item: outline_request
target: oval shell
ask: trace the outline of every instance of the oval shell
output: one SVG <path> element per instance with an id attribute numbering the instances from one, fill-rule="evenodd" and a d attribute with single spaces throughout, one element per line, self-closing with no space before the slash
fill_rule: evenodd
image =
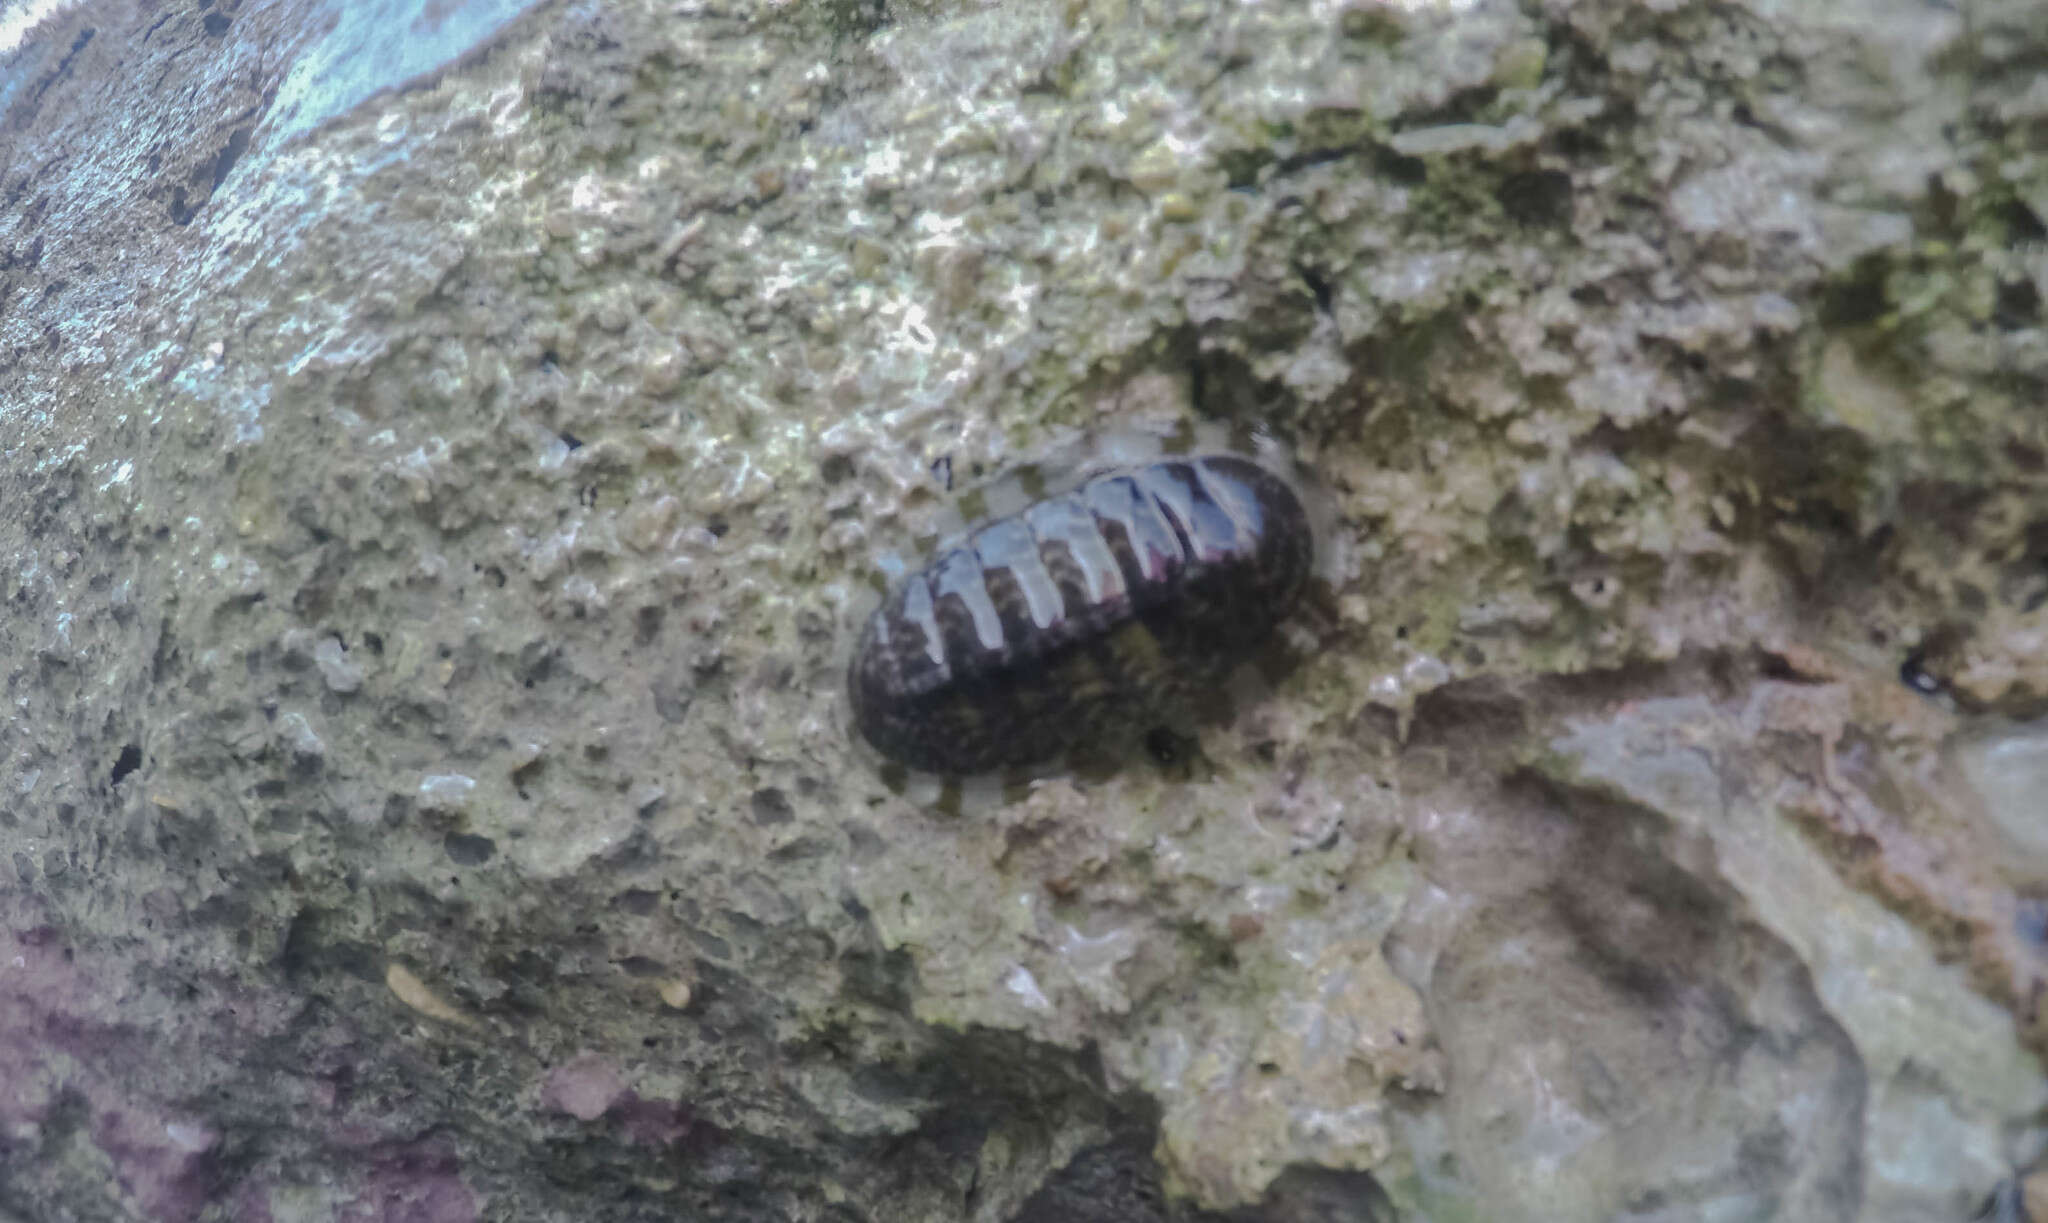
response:
<path id="1" fill-rule="evenodd" d="M 1232 453 L 1167 459 L 1098 473 L 1074 489 L 982 525 L 903 578 L 862 627 L 847 677 L 854 724 L 868 743 L 890 760 L 924 772 L 955 776 L 1045 764 L 1077 745 L 1123 741 L 1144 730 L 1142 719 L 1219 685 L 1297 604 L 1313 569 L 1315 542 L 1304 503 L 1291 484 L 1258 462 Z"/>

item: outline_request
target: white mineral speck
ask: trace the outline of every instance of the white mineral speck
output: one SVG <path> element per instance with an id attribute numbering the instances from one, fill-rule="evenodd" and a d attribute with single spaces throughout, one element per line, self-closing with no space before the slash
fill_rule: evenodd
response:
<path id="1" fill-rule="evenodd" d="M 426 775 L 419 784 L 418 795 L 421 806 L 427 810 L 457 811 L 466 807 L 477 783 L 472 777 L 459 774 Z"/>
<path id="2" fill-rule="evenodd" d="M 364 676 L 361 667 L 349 661 L 344 648 L 338 638 L 330 636 L 321 640 L 313 650 L 314 661 L 329 688 L 334 692 L 344 694 L 355 692 L 362 686 Z"/>
<path id="3" fill-rule="evenodd" d="M 1432 690 L 1449 682 L 1451 678 L 1450 669 L 1444 661 L 1434 655 L 1418 654 L 1403 667 L 1402 684 L 1410 690 L 1419 692 Z"/>
<path id="4" fill-rule="evenodd" d="M 278 720 L 278 738 L 288 746 L 294 755 L 304 760 L 317 760 L 323 758 L 326 750 L 324 744 L 303 714 L 292 710 L 281 715 Z"/>
<path id="5" fill-rule="evenodd" d="M 216 1141 L 216 1135 L 205 1126 L 179 1122 L 169 1122 L 164 1125 L 165 1136 L 176 1146 L 184 1151 L 196 1153 L 210 1149 Z"/>
<path id="6" fill-rule="evenodd" d="M 1004 986 L 1020 1000 L 1027 1009 L 1042 1012 L 1050 1012 L 1053 1008 L 1049 1000 L 1041 990 L 1032 973 L 1022 965 L 1016 965 L 1004 979 Z"/>

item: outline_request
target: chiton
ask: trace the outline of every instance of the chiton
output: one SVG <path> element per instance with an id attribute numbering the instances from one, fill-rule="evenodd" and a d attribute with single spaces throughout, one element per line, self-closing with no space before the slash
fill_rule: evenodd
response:
<path id="1" fill-rule="evenodd" d="M 860 631 L 847 679 L 857 731 L 884 757 L 915 770 L 954 777 L 1042 765 L 1078 746 L 1119 743 L 1144 730 L 1144 720 L 1216 688 L 1298 603 L 1314 567 L 1315 538 L 1303 499 L 1289 482 L 1261 463 L 1238 454 L 1217 453 L 1163 459 L 1099 472 L 1073 489 L 991 521 L 943 546 L 929 563 L 898 581 Z"/>

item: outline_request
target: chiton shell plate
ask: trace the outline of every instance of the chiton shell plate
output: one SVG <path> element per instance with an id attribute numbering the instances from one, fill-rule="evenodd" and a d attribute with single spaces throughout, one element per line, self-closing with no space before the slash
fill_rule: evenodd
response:
<path id="1" fill-rule="evenodd" d="M 1316 537 L 1302 497 L 1290 481 L 1255 459 L 1231 452 L 1167 457 L 1097 472 L 1074 488 L 983 524 L 942 546 L 926 565 L 901 577 L 861 628 L 848 671 L 848 692 L 856 731 L 883 757 L 913 770 L 955 776 L 1041 766 L 1075 747 L 1127 740 L 1148 718 L 1219 685 L 1296 606 L 1315 568 Z"/>

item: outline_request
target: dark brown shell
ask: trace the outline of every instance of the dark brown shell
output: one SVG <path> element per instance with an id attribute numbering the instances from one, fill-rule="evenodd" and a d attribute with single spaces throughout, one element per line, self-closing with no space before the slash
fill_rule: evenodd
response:
<path id="1" fill-rule="evenodd" d="M 1148 463 L 1098 474 L 1077 488 L 986 524 L 900 582 L 864 625 L 848 673 L 855 727 L 885 757 L 916 770 L 954 776 L 1044 764 L 1079 744 L 1127 740 L 1145 717 L 1221 682 L 1297 603 L 1313 569 L 1314 538 L 1302 500 L 1285 480 L 1247 457 L 1214 454 Z"/>

